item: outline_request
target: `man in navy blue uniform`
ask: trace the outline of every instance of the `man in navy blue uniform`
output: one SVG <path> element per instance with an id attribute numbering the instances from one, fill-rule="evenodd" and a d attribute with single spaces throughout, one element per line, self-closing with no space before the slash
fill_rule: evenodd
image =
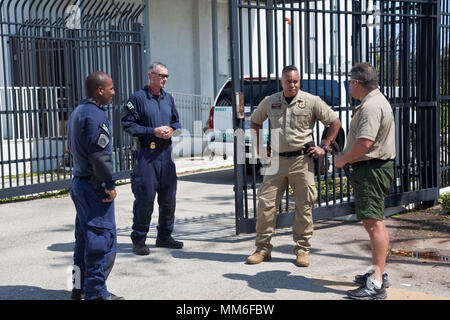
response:
<path id="1" fill-rule="evenodd" d="M 131 185 L 135 200 L 133 206 L 133 221 L 131 237 L 133 244 L 133 252 L 138 255 L 149 255 L 149 248 L 145 243 L 153 211 L 156 193 L 158 193 L 159 217 L 158 221 L 156 246 L 177 249 L 181 249 L 184 243 L 174 240 L 171 235 L 174 229 L 176 198 L 177 180 L 175 164 L 172 158 L 172 142 L 171 138 L 175 130 L 181 129 L 178 112 L 175 107 L 173 96 L 163 90 L 169 75 L 167 67 L 159 62 L 153 62 L 149 68 L 148 75 L 149 81 L 148 85 L 133 94 L 129 99 L 127 105 L 123 108 L 121 121 L 124 130 L 134 138 L 135 146 L 134 168 L 131 177 Z"/>
<path id="2" fill-rule="evenodd" d="M 73 159 L 73 177 L 70 188 L 70 194 L 76 208 L 74 263 L 75 284 L 72 294 L 72 299 L 90 299 L 108 300 L 123 299 L 108 292 L 105 282 L 112 269 L 115 260 L 117 240 L 114 207 L 114 200 L 116 196 L 115 185 L 116 175 L 113 171 L 111 128 L 103 106 L 110 104 L 115 93 L 112 79 L 106 73 L 97 71 L 89 75 L 85 82 L 87 98 L 80 103 L 71 114 L 68 123 L 68 146 Z"/>

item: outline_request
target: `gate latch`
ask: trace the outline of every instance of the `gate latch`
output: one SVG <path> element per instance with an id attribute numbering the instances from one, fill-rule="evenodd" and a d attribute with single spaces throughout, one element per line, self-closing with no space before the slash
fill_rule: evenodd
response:
<path id="1" fill-rule="evenodd" d="M 240 119 L 244 119 L 245 108 L 244 105 L 244 94 L 241 92 L 236 92 L 235 95 L 236 106 L 236 110 L 237 118 Z"/>

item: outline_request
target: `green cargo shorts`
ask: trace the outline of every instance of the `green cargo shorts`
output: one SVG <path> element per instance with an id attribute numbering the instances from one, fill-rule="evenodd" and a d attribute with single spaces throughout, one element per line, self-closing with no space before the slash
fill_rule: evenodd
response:
<path id="1" fill-rule="evenodd" d="M 388 160 L 381 162 L 366 162 L 362 164 L 352 164 L 353 171 L 350 179 L 354 190 L 355 206 L 356 217 L 360 220 L 372 219 L 379 220 L 384 220 L 385 202 L 385 197 L 389 192 L 394 176 L 394 170 L 392 161 Z"/>

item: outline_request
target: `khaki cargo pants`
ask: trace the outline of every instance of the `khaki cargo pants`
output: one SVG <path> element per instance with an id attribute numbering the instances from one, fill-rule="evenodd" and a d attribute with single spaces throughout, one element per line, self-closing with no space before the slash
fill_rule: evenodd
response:
<path id="1" fill-rule="evenodd" d="M 295 255 L 300 250 L 305 252 L 309 252 L 311 246 L 309 241 L 313 233 L 312 208 L 317 196 L 317 192 L 314 180 L 314 158 L 305 155 L 294 157 L 279 157 L 279 164 L 272 162 L 271 166 L 279 166 L 278 170 L 271 170 L 272 175 L 265 175 L 263 182 L 258 189 L 258 201 L 256 231 L 256 243 L 257 251 L 266 251 L 270 253 L 273 247 L 270 242 L 275 230 L 277 213 L 282 197 L 286 190 L 288 184 L 292 187 L 294 195 L 296 207 L 295 217 L 292 228 L 295 245 L 294 250 Z"/>

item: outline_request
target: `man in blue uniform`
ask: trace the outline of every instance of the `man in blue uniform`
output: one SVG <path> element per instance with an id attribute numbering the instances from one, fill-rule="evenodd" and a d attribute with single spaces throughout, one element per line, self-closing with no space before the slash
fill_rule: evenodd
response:
<path id="1" fill-rule="evenodd" d="M 114 212 L 114 200 L 116 196 L 115 185 L 116 175 L 113 171 L 112 144 L 110 124 L 106 116 L 104 105 L 110 104 L 115 93 L 112 79 L 104 72 L 94 72 L 88 76 L 85 83 L 87 98 L 81 102 L 71 114 L 68 123 L 68 146 L 73 159 L 73 177 L 70 188 L 70 194 L 76 209 L 74 263 L 75 286 L 72 292 L 72 299 L 91 299 L 108 300 L 123 299 L 108 292 L 105 282 L 113 266 L 116 253 L 116 228 Z"/>
<path id="2" fill-rule="evenodd" d="M 171 235 L 174 228 L 176 199 L 177 179 L 175 165 L 172 158 L 171 138 L 175 130 L 181 129 L 178 113 L 175 106 L 173 97 L 163 90 L 169 75 L 166 66 L 159 62 L 153 62 L 148 71 L 149 84 L 133 94 L 129 99 L 127 105 L 123 108 L 121 121 L 124 130 L 135 138 L 136 153 L 131 182 L 132 189 L 135 199 L 133 206 L 133 221 L 131 237 L 133 244 L 133 252 L 138 255 L 149 255 L 149 249 L 145 243 L 153 211 L 156 193 L 158 193 L 159 217 L 157 231 L 156 246 L 180 249 L 184 246 L 182 242 L 174 240 Z"/>

